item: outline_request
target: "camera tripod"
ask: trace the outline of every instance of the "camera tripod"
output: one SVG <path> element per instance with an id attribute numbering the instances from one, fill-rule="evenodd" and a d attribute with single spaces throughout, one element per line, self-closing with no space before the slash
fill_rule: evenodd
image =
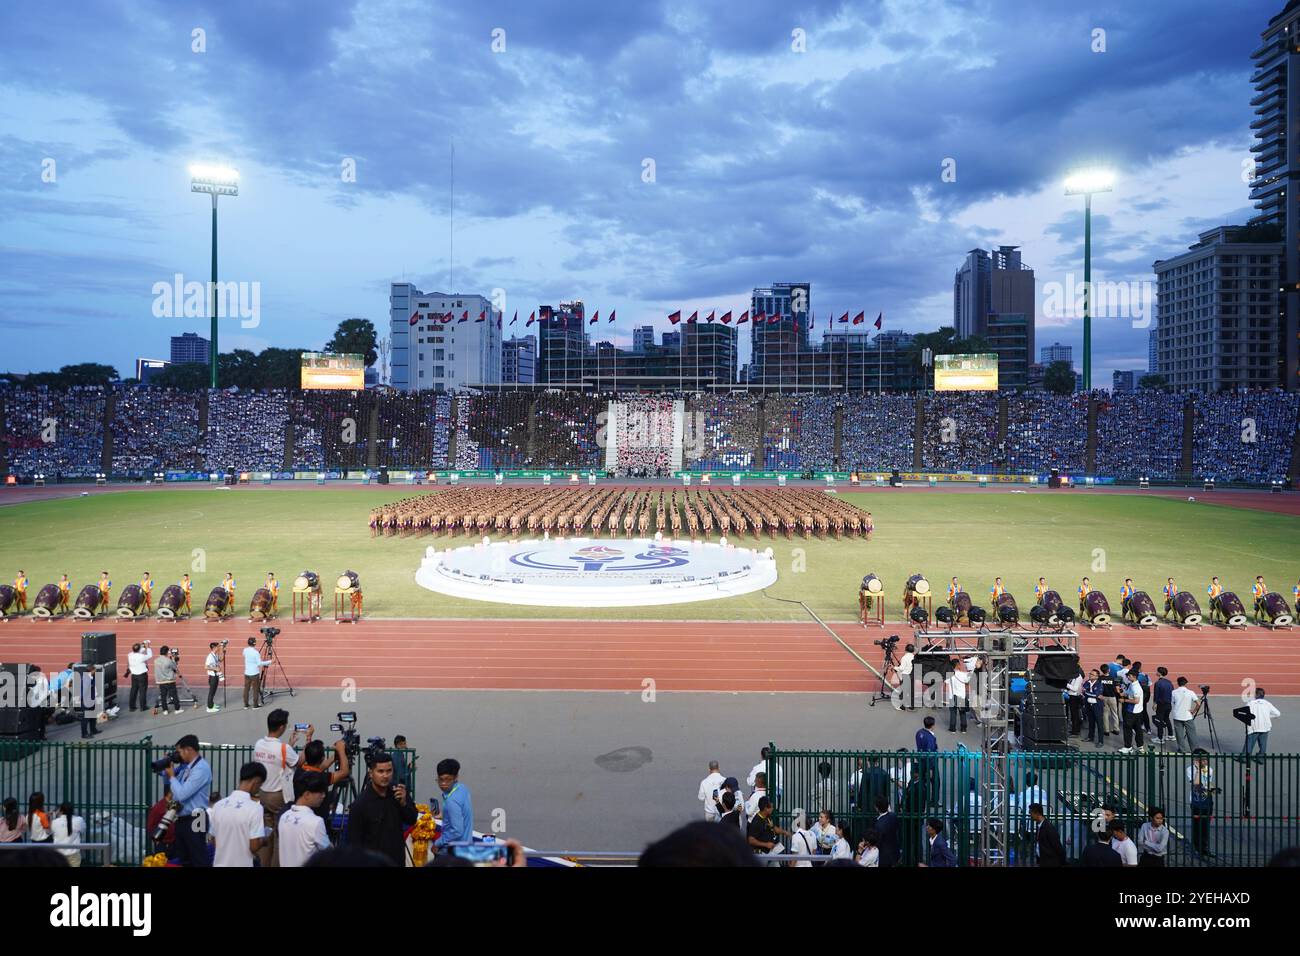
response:
<path id="1" fill-rule="evenodd" d="M 877 701 L 892 701 L 894 688 L 888 681 L 888 677 L 892 669 L 896 674 L 898 661 L 895 656 L 895 649 L 898 643 L 898 639 L 896 635 L 893 638 L 879 643 L 883 648 L 884 659 L 881 672 L 880 689 L 872 695 L 869 701 L 869 706 L 873 707 Z"/>
<path id="2" fill-rule="evenodd" d="M 182 705 L 187 705 L 198 706 L 198 699 L 189 683 L 184 676 L 180 668 L 179 662 L 176 663 L 176 682 L 178 686 L 176 697 L 177 701 Z"/>
<path id="3" fill-rule="evenodd" d="M 259 656 L 265 658 L 270 653 L 271 663 L 263 668 L 260 686 L 260 702 L 264 704 L 276 695 L 286 693 L 290 696 L 295 696 L 295 690 L 289 681 L 286 673 L 274 648 L 273 638 L 265 638 L 259 650 Z M 278 672 L 280 679 L 283 683 L 283 687 L 274 686 L 274 672 Z"/>
<path id="4" fill-rule="evenodd" d="M 1201 707 L 1200 714 L 1207 722 L 1212 748 L 1217 752 L 1220 748 L 1220 744 L 1215 725 L 1213 716 L 1211 712 L 1208 690 L 1203 690 L 1200 700 Z"/>

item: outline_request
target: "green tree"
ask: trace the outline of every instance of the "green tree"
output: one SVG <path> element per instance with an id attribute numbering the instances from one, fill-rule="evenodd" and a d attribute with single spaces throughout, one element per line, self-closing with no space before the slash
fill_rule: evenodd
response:
<path id="1" fill-rule="evenodd" d="M 378 358 L 376 329 L 370 320 L 361 318 L 351 318 L 341 322 L 333 336 L 324 346 L 324 351 L 334 353 L 363 355 L 366 368 L 372 366 Z"/>
<path id="2" fill-rule="evenodd" d="M 189 391 L 200 391 L 208 388 L 210 380 L 209 365 L 202 363 L 171 364 L 154 376 L 151 385 L 173 388 Z"/>
<path id="3" fill-rule="evenodd" d="M 1064 360 L 1051 362 L 1045 370 L 1043 384 L 1047 391 L 1060 395 L 1069 395 L 1075 391 L 1075 375 L 1070 363 Z"/>
<path id="4" fill-rule="evenodd" d="M 258 388 L 299 388 L 301 384 L 301 358 L 303 349 L 266 348 L 257 356 L 255 377 Z"/>
<path id="5" fill-rule="evenodd" d="M 1142 389 L 1167 390 L 1169 386 L 1165 376 L 1158 374 L 1148 374 L 1141 377 L 1138 382 L 1138 387 Z"/>

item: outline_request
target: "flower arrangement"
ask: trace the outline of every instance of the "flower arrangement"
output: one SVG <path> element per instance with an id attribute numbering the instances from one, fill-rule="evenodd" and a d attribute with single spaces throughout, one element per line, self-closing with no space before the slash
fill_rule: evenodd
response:
<path id="1" fill-rule="evenodd" d="M 161 852 L 146 857 L 142 860 L 141 867 L 164 867 L 168 864 L 166 854 Z"/>
<path id="2" fill-rule="evenodd" d="M 410 834 L 412 845 L 412 861 L 414 866 L 423 866 L 427 862 L 429 846 L 441 836 L 441 827 L 439 823 L 434 817 L 428 804 L 416 804 L 418 815 L 417 820 Z"/>

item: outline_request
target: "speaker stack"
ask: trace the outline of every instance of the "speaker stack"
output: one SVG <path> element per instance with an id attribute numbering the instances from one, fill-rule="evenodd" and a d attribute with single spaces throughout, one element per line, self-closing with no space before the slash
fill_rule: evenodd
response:
<path id="1" fill-rule="evenodd" d="M 1026 750 L 1060 750 L 1068 743 L 1068 718 L 1063 692 L 1063 684 L 1049 680 L 1036 673 L 1030 676 L 1025 695 L 1025 706 L 1022 724 L 1022 736 Z"/>
<path id="2" fill-rule="evenodd" d="M 1060 472 L 1059 468 L 1052 468 L 1050 472 L 1048 484 L 1049 488 L 1058 489 L 1062 486 Z"/>
<path id="3" fill-rule="evenodd" d="M 377 483 L 381 485 L 387 485 L 390 483 L 390 479 L 388 466 L 384 465 L 385 466 L 380 466 L 377 479 Z"/>
<path id="4" fill-rule="evenodd" d="M 110 710 L 115 704 L 117 685 L 117 670 L 116 634 L 112 632 L 84 632 L 82 636 L 81 651 L 81 664 L 104 667 L 102 679 L 104 707 Z"/>
<path id="5" fill-rule="evenodd" d="M 42 708 L 29 706 L 29 676 L 41 673 L 35 664 L 0 664 L 4 684 L 14 689 L 16 700 L 0 707 L 0 760 L 9 761 L 21 759 L 29 755 L 30 751 L 25 748 L 12 745 L 16 741 L 37 741 L 45 739 L 45 721 Z"/>

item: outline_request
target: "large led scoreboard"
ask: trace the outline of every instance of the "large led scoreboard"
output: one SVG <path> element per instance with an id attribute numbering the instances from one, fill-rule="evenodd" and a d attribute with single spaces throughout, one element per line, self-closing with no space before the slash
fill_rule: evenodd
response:
<path id="1" fill-rule="evenodd" d="M 306 389 L 333 389 L 362 391 L 365 386 L 364 378 L 365 374 L 364 356 L 357 354 L 346 354 L 303 352 L 301 358 L 301 388 Z"/>
<path id="2" fill-rule="evenodd" d="M 934 359 L 934 391 L 954 391 L 965 390 L 998 391 L 998 355 L 994 353 L 977 353 L 973 354 L 936 355 Z"/>

